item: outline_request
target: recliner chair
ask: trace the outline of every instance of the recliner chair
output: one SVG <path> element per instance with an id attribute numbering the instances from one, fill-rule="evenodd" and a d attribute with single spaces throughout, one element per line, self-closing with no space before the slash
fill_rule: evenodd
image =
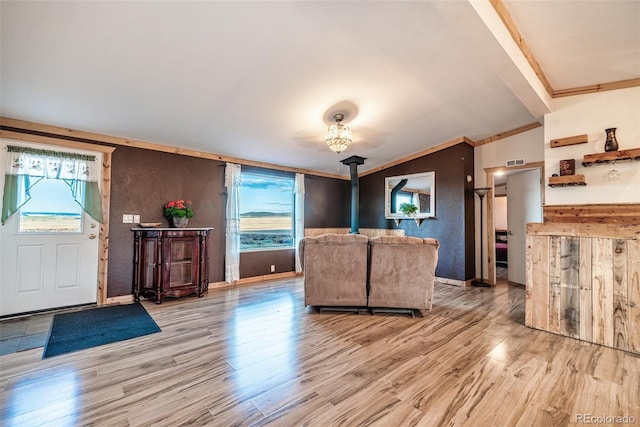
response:
<path id="1" fill-rule="evenodd" d="M 369 239 L 370 249 L 370 258 L 368 306 L 383 308 L 422 309 L 431 310 L 435 278 L 435 271 L 438 259 L 439 242 L 435 239 L 429 238 L 383 236 Z"/>
<path id="2" fill-rule="evenodd" d="M 304 271 L 304 293 L 305 305 L 334 307 L 341 306 L 352 306 L 365 307 L 367 303 L 367 274 L 369 238 L 365 236 L 356 234 L 326 234 L 315 237 L 304 237 L 300 243 L 300 257 Z"/>

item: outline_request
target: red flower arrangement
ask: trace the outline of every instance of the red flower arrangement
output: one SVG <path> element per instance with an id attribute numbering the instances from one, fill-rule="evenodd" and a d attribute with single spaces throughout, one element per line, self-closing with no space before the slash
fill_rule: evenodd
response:
<path id="1" fill-rule="evenodd" d="M 191 207 L 193 201 L 189 200 L 186 201 L 182 200 L 175 200 L 167 203 L 164 208 L 164 213 L 167 218 L 178 217 L 185 217 L 189 218 L 193 217 L 193 211 Z"/>

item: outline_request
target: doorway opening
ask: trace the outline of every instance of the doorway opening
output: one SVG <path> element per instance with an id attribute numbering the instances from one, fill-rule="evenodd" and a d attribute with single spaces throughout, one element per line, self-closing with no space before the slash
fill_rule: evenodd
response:
<path id="1" fill-rule="evenodd" d="M 496 281 L 504 281 L 508 280 L 508 213 L 508 203 L 506 191 L 506 175 L 496 176 L 496 181 L 494 187 L 494 216 L 495 238 L 494 252 L 496 268 Z"/>
<path id="2" fill-rule="evenodd" d="M 28 167 L 33 173 L 14 175 L 19 177 L 29 176 L 29 191 L 25 193 L 26 179 L 11 178 L 11 182 L 21 183 L 8 199 L 12 203 L 5 212 L 11 212 L 0 229 L 0 269 L 3 279 L 0 288 L 0 316 L 34 312 L 54 308 L 89 303 L 101 305 L 107 303 L 106 264 L 108 257 L 108 218 L 111 154 L 116 148 L 3 131 L 0 136 L 0 161 L 7 166 L 6 171 Z M 50 155 L 57 159 L 93 157 L 94 168 L 69 168 L 69 161 L 62 167 L 58 161 L 42 160 Z M 81 179 L 73 180 L 74 173 L 98 178 L 89 185 Z M 94 219 L 87 212 L 87 202 L 91 202 L 91 212 L 101 211 L 103 222 Z M 96 181 L 101 194 L 100 199 L 86 197 L 87 192 L 94 191 Z M 0 176 L 0 186 L 4 193 L 13 187 L 5 185 L 9 175 Z"/>
<path id="3" fill-rule="evenodd" d="M 524 285 L 526 281 L 526 222 L 542 222 L 542 206 L 544 202 L 543 180 L 544 172 L 544 162 L 535 162 L 516 167 L 504 167 L 484 168 L 487 175 L 487 186 L 492 189 L 489 193 L 487 199 L 487 229 L 486 234 L 487 248 L 488 280 L 494 285 L 496 281 L 517 283 Z M 512 188 L 508 189 L 511 181 Z"/>

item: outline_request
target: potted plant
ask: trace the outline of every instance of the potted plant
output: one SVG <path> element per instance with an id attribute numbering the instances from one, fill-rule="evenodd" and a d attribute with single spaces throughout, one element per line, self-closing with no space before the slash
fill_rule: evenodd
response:
<path id="1" fill-rule="evenodd" d="M 415 205 L 411 203 L 401 203 L 399 207 L 400 211 L 402 211 L 405 215 L 409 216 L 413 216 L 418 211 L 418 207 Z"/>
<path id="2" fill-rule="evenodd" d="M 188 224 L 189 218 L 193 217 L 193 211 L 191 207 L 193 201 L 189 200 L 186 201 L 182 200 L 174 200 L 167 203 L 164 207 L 164 216 L 172 220 L 173 226 L 179 228 L 185 228 Z"/>

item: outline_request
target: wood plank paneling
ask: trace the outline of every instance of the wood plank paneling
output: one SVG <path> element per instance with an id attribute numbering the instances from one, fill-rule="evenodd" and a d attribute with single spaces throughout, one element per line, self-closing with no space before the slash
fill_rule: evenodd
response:
<path id="1" fill-rule="evenodd" d="M 624 225 L 602 224 L 567 224 L 531 223 L 527 225 L 527 233 L 532 235 L 553 236 L 571 236 L 592 237 L 614 238 L 630 240 L 640 240 L 640 225 Z"/>
<path id="2" fill-rule="evenodd" d="M 594 327 L 593 336 L 594 342 L 609 346 L 613 346 L 613 303 L 612 298 L 613 284 L 612 263 L 612 255 L 613 247 L 611 239 L 595 238 L 593 242 L 592 251 L 592 292 Z"/>
<path id="3" fill-rule="evenodd" d="M 524 323 L 528 326 L 635 353 L 640 355 L 640 226 L 620 226 L 600 224 L 529 224 L 527 235 L 528 252 L 527 257 L 527 303 Z M 546 313 L 548 323 L 545 327 L 538 317 L 542 313 Z M 588 235 L 593 229 L 596 235 Z"/>
<path id="4" fill-rule="evenodd" d="M 561 238 L 556 236 L 550 237 L 549 252 L 549 332 L 560 333 L 561 292 L 560 287 L 561 253 Z"/>
<path id="5" fill-rule="evenodd" d="M 591 279 L 592 275 L 591 264 L 592 255 L 591 250 L 591 238 L 580 237 L 580 244 L 579 271 L 580 301 L 580 333 L 579 337 L 584 340 L 589 341 L 593 341 L 593 321 L 592 306 L 593 302 L 592 297 L 592 283 Z"/>
<path id="6" fill-rule="evenodd" d="M 561 302 L 560 321 L 560 333 L 571 337 L 578 338 L 580 329 L 579 322 L 580 318 L 579 314 L 580 310 L 579 279 L 580 239 L 573 237 L 560 237 L 560 298 Z"/>
<path id="7" fill-rule="evenodd" d="M 640 204 L 636 203 L 628 203 L 624 204 L 598 204 L 576 205 L 547 205 L 543 207 L 543 211 L 544 223 L 573 223 L 578 224 L 582 223 L 605 224 L 626 224 L 635 225 L 640 224 Z"/>
<path id="8" fill-rule="evenodd" d="M 627 315 L 627 258 L 628 254 L 626 241 L 621 239 L 612 240 L 613 251 L 612 254 L 612 265 L 613 325 L 613 346 L 620 349 L 627 350 L 628 346 Z"/>
<path id="9" fill-rule="evenodd" d="M 628 272 L 627 270 L 628 286 L 627 294 L 628 302 L 628 351 L 636 353 L 640 353 L 640 241 L 627 241 L 628 259 Z"/>
<path id="10" fill-rule="evenodd" d="M 550 281 L 549 276 L 549 257 L 550 247 L 549 238 L 545 236 L 530 236 L 531 238 L 528 248 L 531 253 L 531 262 L 533 266 L 531 270 L 531 280 L 527 282 L 527 307 L 529 312 L 526 317 L 528 326 L 544 330 L 549 330 L 549 285 Z"/>

